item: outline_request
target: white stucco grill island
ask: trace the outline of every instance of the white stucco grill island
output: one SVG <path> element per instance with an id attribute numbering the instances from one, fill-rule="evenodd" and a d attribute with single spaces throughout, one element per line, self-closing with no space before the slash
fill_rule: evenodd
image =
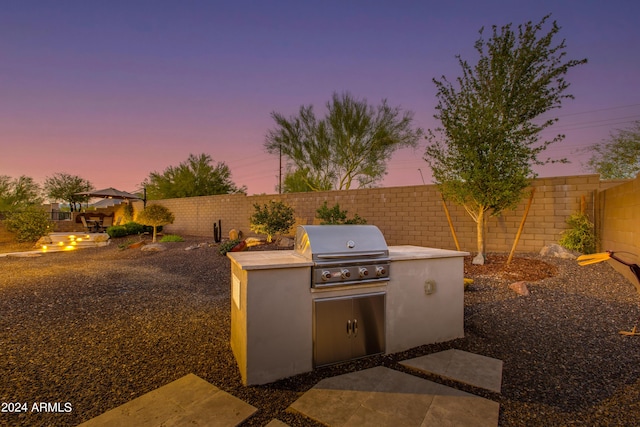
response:
<path id="1" fill-rule="evenodd" d="M 469 253 L 414 246 L 390 246 L 389 251 L 389 273 L 388 280 L 367 283 L 338 285 L 324 288 L 311 286 L 313 262 L 292 251 L 261 251 L 228 253 L 231 263 L 231 346 L 245 385 L 263 384 L 313 370 L 314 366 L 320 365 L 314 337 L 318 332 L 315 317 L 320 316 L 323 310 L 334 311 L 334 303 L 343 306 L 353 299 L 354 311 L 358 310 L 356 302 L 364 302 L 363 312 L 380 306 L 383 314 L 372 319 L 370 314 L 355 328 L 347 332 L 350 338 L 358 334 L 358 327 L 362 336 L 373 321 L 377 344 L 365 354 L 357 354 L 353 357 L 383 352 L 387 354 L 407 350 L 414 347 L 464 337 L 463 257 Z M 371 342 L 361 346 L 369 348 Z"/>

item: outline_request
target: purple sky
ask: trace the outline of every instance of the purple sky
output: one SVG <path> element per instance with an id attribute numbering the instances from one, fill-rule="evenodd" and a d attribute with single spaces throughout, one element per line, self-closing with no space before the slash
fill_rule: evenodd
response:
<path id="1" fill-rule="evenodd" d="M 416 126 L 431 128 L 438 124 L 433 118 L 436 101 L 432 78 L 446 75 L 451 81 L 461 73 L 454 55 L 458 54 L 475 64 L 474 46 L 480 27 L 539 20 L 548 12 L 559 23 L 570 59 L 588 58 L 588 64 L 571 70 L 567 77 L 576 100 L 567 100 L 563 108 L 552 113 L 561 119 L 552 133 L 566 133 L 566 140 L 548 150 L 547 155 L 569 157 L 572 164 L 539 168 L 540 176 L 580 174 L 587 157 L 575 150 L 602 141 L 612 130 L 623 128 L 640 119 L 640 2 L 629 0 L 591 1 L 406 1 L 108 1 L 53 1 L 4 0 L 0 6 L 0 175 L 30 176 L 40 183 L 58 171 L 84 177 L 97 188 L 112 187 L 127 191 L 135 191 L 150 172 L 177 165 L 191 154 L 206 153 L 230 166 L 234 183 L 248 186 L 248 194 L 276 192 L 278 159 L 263 150 L 264 135 L 272 126 L 271 111 L 294 115 L 302 104 L 313 104 L 320 115 L 333 92 L 347 91 L 376 105 L 385 97 L 391 105 L 414 111 Z M 383 186 L 417 185 L 432 178 L 427 165 L 422 159 L 424 140 L 417 150 L 399 150 L 391 159 Z"/>

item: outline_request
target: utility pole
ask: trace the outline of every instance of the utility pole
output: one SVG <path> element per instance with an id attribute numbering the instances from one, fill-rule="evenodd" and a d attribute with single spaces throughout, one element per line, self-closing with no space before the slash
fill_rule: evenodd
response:
<path id="1" fill-rule="evenodd" d="M 279 144 L 279 179 L 278 190 L 279 194 L 282 194 L 282 151 L 281 144 Z"/>

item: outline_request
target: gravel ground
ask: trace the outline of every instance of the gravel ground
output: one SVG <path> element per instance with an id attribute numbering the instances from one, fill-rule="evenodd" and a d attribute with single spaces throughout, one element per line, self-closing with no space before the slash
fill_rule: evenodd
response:
<path id="1" fill-rule="evenodd" d="M 398 361 L 451 348 L 460 349 L 504 360 L 502 394 L 456 385 L 456 387 L 500 402 L 500 426 L 634 426 L 640 424 L 640 337 L 619 336 L 619 329 L 630 330 L 640 314 L 635 287 L 604 262 L 580 268 L 574 261 L 544 258 L 532 255 L 515 261 L 517 272 L 545 272 L 553 276 L 528 283 L 530 296 L 518 296 L 506 287 L 518 274 L 504 275 L 489 266 L 466 271 L 475 281 L 465 293 L 465 339 L 425 346 L 401 353 L 374 357 L 321 369 L 264 386 L 243 387 L 230 347 L 229 259 L 219 255 L 213 246 L 189 251 L 183 250 L 203 238 L 188 238 L 184 243 L 166 243 L 168 251 L 148 254 L 134 249 L 120 250 L 116 241 L 107 247 L 49 254 L 35 258 L 0 257 L 0 402 L 35 402 L 60 402 L 61 409 L 72 407 L 69 413 L 0 414 L 0 425 L 49 426 L 73 426 L 192 372 L 260 410 L 243 426 L 263 426 L 275 417 L 293 426 L 316 425 L 297 414 L 286 412 L 287 407 L 322 378 L 380 365 L 405 371 Z M 454 386 L 448 381 L 426 375 L 427 379 Z"/>

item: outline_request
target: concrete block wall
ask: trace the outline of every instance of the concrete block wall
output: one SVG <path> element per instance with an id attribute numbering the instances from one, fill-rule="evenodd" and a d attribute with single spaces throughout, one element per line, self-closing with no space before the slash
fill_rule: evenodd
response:
<path id="1" fill-rule="evenodd" d="M 221 219 L 223 237 L 227 237 L 230 229 L 234 228 L 242 231 L 246 237 L 251 235 L 249 220 L 254 211 L 254 204 L 263 204 L 271 200 L 280 200 L 293 208 L 299 224 L 314 224 L 316 211 L 326 200 L 329 207 L 339 204 L 342 210 L 347 210 L 350 217 L 357 213 L 369 223 L 379 227 L 390 245 L 412 244 L 422 246 L 455 249 L 455 244 L 449 227 L 440 196 L 435 185 L 416 186 L 363 189 L 357 190 L 246 196 L 242 195 L 224 195 L 162 200 L 148 202 L 163 204 L 177 216 L 175 223 L 165 227 L 165 232 L 187 235 L 195 235 L 213 238 L 213 223 Z M 535 196 L 517 248 L 517 252 L 538 252 L 543 245 L 557 242 L 561 234 L 567 227 L 565 220 L 571 214 L 580 211 L 583 198 L 586 212 L 591 218 L 595 218 L 595 196 L 601 185 L 598 174 L 538 179 L 534 182 Z M 510 250 L 528 201 L 524 199 L 516 209 L 488 219 L 486 231 L 486 248 L 488 252 L 505 252 Z M 461 206 L 447 204 L 461 249 L 472 252 L 476 252 L 476 224 Z"/>
<path id="2" fill-rule="evenodd" d="M 598 229 L 600 236 L 600 250 L 625 251 L 637 255 L 620 254 L 623 259 L 635 263 L 640 263 L 640 173 L 635 180 L 618 184 L 599 193 L 597 198 L 599 215 L 601 219 Z M 640 284 L 629 268 L 611 260 L 610 264 L 628 278 L 637 288 L 640 293 Z"/>

